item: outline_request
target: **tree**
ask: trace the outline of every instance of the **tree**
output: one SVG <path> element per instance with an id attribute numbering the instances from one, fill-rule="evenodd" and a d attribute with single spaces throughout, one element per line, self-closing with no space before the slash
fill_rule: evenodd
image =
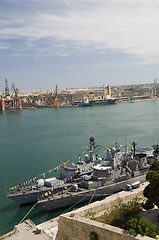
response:
<path id="1" fill-rule="evenodd" d="M 149 220 L 135 216 L 136 217 L 132 217 L 128 219 L 129 220 L 124 223 L 124 229 L 129 231 L 130 233 L 131 234 L 135 236 L 138 234 L 140 234 L 142 236 L 148 236 L 152 238 L 156 238 L 157 232 L 157 227 L 150 222 Z"/>
<path id="2" fill-rule="evenodd" d="M 152 163 L 146 176 L 146 179 L 149 183 L 150 184 L 146 186 L 143 193 L 145 198 L 147 198 L 144 208 L 148 210 L 149 209 L 153 209 L 155 204 L 158 208 L 159 206 L 159 162 L 157 161 L 156 161 Z"/>

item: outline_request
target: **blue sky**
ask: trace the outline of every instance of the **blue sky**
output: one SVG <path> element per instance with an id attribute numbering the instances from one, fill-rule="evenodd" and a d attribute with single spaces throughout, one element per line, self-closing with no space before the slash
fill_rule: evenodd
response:
<path id="1" fill-rule="evenodd" d="M 24 90 L 49 89 L 54 89 L 57 83 L 59 88 L 103 86 L 103 84 L 108 85 L 140 84 L 153 82 L 155 78 L 159 76 L 159 0 L 153 0 L 67 0 L 0 0 L 0 91 L 4 90 L 4 82 L 7 77 L 10 88 L 13 81 L 20 90 Z"/>

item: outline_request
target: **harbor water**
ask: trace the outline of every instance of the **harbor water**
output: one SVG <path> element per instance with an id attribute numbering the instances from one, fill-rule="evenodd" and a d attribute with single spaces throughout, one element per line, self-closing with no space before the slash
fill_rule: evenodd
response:
<path id="1" fill-rule="evenodd" d="M 33 205 L 29 205 L 21 207 L 10 199 L 6 198 L 6 189 L 25 181 L 51 169 L 62 163 L 67 161 L 81 152 L 86 150 L 89 145 L 89 136 L 94 134 L 96 143 L 106 148 L 114 145 L 117 141 L 119 145 L 131 144 L 134 140 L 138 146 L 151 146 L 159 142 L 159 129 L 157 124 L 159 117 L 159 100 L 153 100 L 149 101 L 145 101 L 129 103 L 122 103 L 104 106 L 90 107 L 63 108 L 55 109 L 54 108 L 33 110 L 12 111 L 0 112 L 0 149 L 1 153 L 0 162 L 0 236 L 5 233 L 12 230 L 23 218 Z M 38 205 L 33 210 L 27 217 L 31 219 L 36 224 L 40 223 L 56 216 L 64 211 L 53 213 L 48 213 Z"/>

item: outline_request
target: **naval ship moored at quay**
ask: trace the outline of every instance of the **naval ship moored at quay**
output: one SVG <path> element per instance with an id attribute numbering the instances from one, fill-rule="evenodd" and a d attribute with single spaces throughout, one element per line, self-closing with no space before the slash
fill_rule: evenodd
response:
<path id="1" fill-rule="evenodd" d="M 129 187 L 135 183 L 141 183 L 146 181 L 145 177 L 149 167 L 152 162 L 158 160 L 159 145 L 156 145 L 151 148 L 135 148 L 135 141 L 132 147 L 129 151 L 128 146 L 124 146 L 124 151 L 121 151 L 117 144 L 111 148 L 107 148 L 101 155 L 97 155 L 97 151 L 101 148 L 96 146 L 94 136 L 89 137 L 90 144 L 88 150 L 88 154 L 85 154 L 85 158 L 83 160 L 78 154 L 78 162 L 74 163 L 70 160 L 66 163 L 59 166 L 61 173 L 60 178 L 34 178 L 31 186 L 20 186 L 16 192 L 11 187 L 9 192 L 6 196 L 20 204 L 25 204 L 38 201 L 38 203 L 47 210 L 50 211 L 66 208 L 74 204 L 87 202 L 99 199 L 120 191 Z M 57 170 L 58 167 L 54 169 Z"/>

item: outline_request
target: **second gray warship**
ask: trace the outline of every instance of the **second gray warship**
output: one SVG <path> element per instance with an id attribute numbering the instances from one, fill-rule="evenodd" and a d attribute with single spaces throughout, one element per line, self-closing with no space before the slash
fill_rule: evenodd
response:
<path id="1" fill-rule="evenodd" d="M 47 199 L 44 195 L 39 199 L 38 203 L 48 211 L 52 211 L 70 207 L 75 205 L 78 203 L 84 203 L 104 197 L 123 190 L 124 189 L 131 190 L 131 188 L 138 187 L 142 183 L 146 181 L 145 177 L 149 167 L 152 162 L 158 160 L 153 148 L 136 148 L 134 141 L 133 147 L 129 152 L 126 147 L 124 152 L 121 152 L 118 147 L 118 146 L 107 149 L 105 158 L 97 157 L 95 153 L 93 148 L 92 156 L 94 157 L 91 175 L 86 173 L 81 176 L 79 181 L 72 183 L 72 186 L 66 188 L 61 192 L 57 194 L 49 195 L 48 193 Z M 92 145 L 93 147 L 95 138 L 91 137 Z"/>

